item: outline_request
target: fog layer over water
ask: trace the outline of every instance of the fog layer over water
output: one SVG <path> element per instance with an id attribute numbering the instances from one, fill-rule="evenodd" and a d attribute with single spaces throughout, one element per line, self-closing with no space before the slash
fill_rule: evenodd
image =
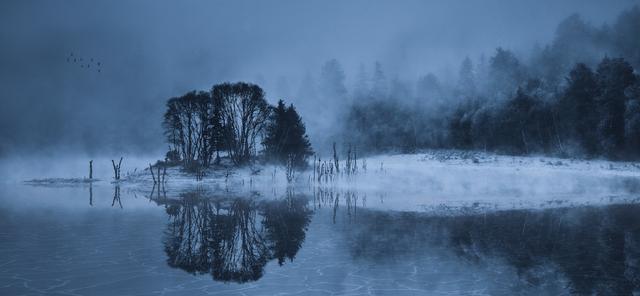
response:
<path id="1" fill-rule="evenodd" d="M 556 42 L 577 47 L 606 35 L 620 48 L 638 44 L 623 42 L 640 17 L 639 1 L 402 1 L 230 1 L 175 3 L 164 1 L 92 1 L 41 2 L 29 1 L 2 1 L 0 10 L 0 295 L 42 294 L 89 295 L 189 295 L 200 294 L 247 295 L 415 295 L 436 294 L 451 295 L 640 294 L 639 167 L 635 162 L 563 159 L 526 152 L 528 156 L 507 156 L 475 151 L 429 150 L 447 130 L 447 121 L 432 122 L 431 114 L 446 116 L 452 109 L 461 61 L 471 76 L 496 53 L 535 74 L 535 53 L 564 53 L 567 47 L 540 48 Z M 264 87 L 269 104 L 284 99 L 298 108 L 317 153 L 311 170 L 297 171 L 269 164 L 225 167 L 226 160 L 190 175 L 180 167 L 158 163 L 156 177 L 146 169 L 168 151 L 161 127 L 166 100 L 193 90 L 206 90 L 223 81 L 248 81 Z M 368 156 L 367 152 L 393 151 L 343 141 L 353 129 L 340 130 L 349 106 L 361 98 L 403 107 L 375 109 L 403 124 L 417 113 L 425 126 L 408 124 L 410 138 L 435 139 L 430 145 L 413 145 L 410 154 Z M 372 134 L 370 124 L 363 124 L 366 135 L 376 140 L 390 140 L 392 122 L 380 116 L 382 129 Z M 597 63 L 603 53 L 589 46 L 583 53 Z M 444 106 L 446 110 L 410 104 L 409 100 L 429 98 L 418 102 Z M 628 11 L 626 21 L 608 30 L 621 11 Z M 340 161 L 325 156 L 335 140 Z M 156 182 L 161 168 L 168 171 L 168 182 Z M 497 89 L 505 99 L 518 85 Z M 115 179 L 113 166 L 123 157 L 121 171 Z M 577 62 L 559 55 L 566 68 Z M 497 77 L 509 79 L 508 71 L 497 71 Z M 386 112 L 408 108 L 418 113 Z M 91 159 L 94 179 L 87 179 Z"/>

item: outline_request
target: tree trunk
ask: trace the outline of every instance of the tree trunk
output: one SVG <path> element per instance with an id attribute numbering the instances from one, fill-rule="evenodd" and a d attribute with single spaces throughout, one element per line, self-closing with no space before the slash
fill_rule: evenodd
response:
<path id="1" fill-rule="evenodd" d="M 149 170 L 151 174 L 154 184 L 158 183 L 156 181 L 156 179 L 154 175 L 153 169 L 151 164 L 149 164 Z"/>

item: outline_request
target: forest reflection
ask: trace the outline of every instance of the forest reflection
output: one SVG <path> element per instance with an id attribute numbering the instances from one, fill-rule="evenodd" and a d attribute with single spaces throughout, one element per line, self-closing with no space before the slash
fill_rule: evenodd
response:
<path id="1" fill-rule="evenodd" d="M 454 253 L 459 260 L 481 265 L 489 266 L 497 259 L 513 267 L 521 279 L 531 286 L 543 285 L 550 281 L 563 281 L 572 294 L 587 295 L 630 295 L 640 290 L 640 204 L 628 204 L 599 207 L 586 206 L 538 210 L 514 210 L 480 214 L 451 216 L 437 216 L 411 212 L 400 213 L 364 210 L 359 211 L 357 223 L 346 229 L 352 257 L 374 261 L 408 258 L 418 259 L 428 254 L 429 250 L 440 249 Z"/>
<path id="2" fill-rule="evenodd" d="M 632 204 L 476 212 L 462 210 L 458 213 L 401 212 L 367 208 L 367 196 L 354 192 L 316 188 L 311 195 L 286 193 L 284 197 L 269 199 L 256 193 L 246 197 L 217 196 L 197 191 L 183 193 L 177 198 L 160 197 L 153 200 L 164 206 L 170 218 L 164 243 L 168 265 L 195 274 L 210 274 L 216 281 L 244 283 L 260 279 L 268 262 L 275 259 L 280 265 L 295 258 L 303 243 L 314 212 L 324 212 L 319 223 L 348 224 L 348 227 L 335 227 L 340 240 L 344 240 L 347 251 L 354 260 L 400 263 L 410 261 L 417 265 L 428 264 L 427 259 L 438 250 L 451 254 L 456 261 L 489 268 L 498 261 L 511 267 L 521 280 L 529 286 L 541 286 L 551 282 L 560 283 L 575 294 L 603 294 L 628 295 L 640 289 L 640 215 L 640 205 Z M 383 203 L 384 196 L 378 196 L 368 202 Z"/>
<path id="3" fill-rule="evenodd" d="M 234 197 L 209 196 L 201 192 L 195 191 L 181 194 L 179 199 L 168 199 L 156 200 L 159 204 L 164 204 L 170 219 L 164 244 L 169 266 L 181 269 L 191 273 L 210 273 L 215 281 L 245 282 L 258 280 L 262 276 L 265 265 L 271 260 L 277 259 L 281 266 L 287 259 L 293 260 L 304 241 L 306 232 L 312 213 L 308 206 L 308 199 L 291 193 L 280 199 L 269 200 L 261 199 L 256 196 Z"/>

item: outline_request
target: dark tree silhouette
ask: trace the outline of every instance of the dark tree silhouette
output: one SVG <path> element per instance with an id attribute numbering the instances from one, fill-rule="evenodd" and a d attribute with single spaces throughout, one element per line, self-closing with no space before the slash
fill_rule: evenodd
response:
<path id="1" fill-rule="evenodd" d="M 265 148 L 265 156 L 269 160 L 284 164 L 290 159 L 292 160 L 294 165 L 298 167 L 302 167 L 306 166 L 306 160 L 313 152 L 306 131 L 304 123 L 293 105 L 286 107 L 281 99 L 276 106 L 272 108 L 270 119 L 267 125 L 265 138 L 263 140 L 263 144 Z"/>
<path id="2" fill-rule="evenodd" d="M 576 64 L 566 79 L 566 88 L 561 92 L 550 95 L 544 91 L 549 88 L 539 79 L 530 79 L 521 85 L 512 98 L 490 102 L 480 99 L 474 99 L 463 101 L 449 118 L 449 145 L 460 148 L 475 148 L 488 149 L 517 154 L 526 154 L 534 152 L 573 154 L 591 156 L 602 155 L 612 158 L 636 158 L 640 156 L 640 143 L 635 135 L 640 135 L 640 103 L 638 103 L 637 78 L 633 73 L 633 68 L 622 59 L 614 59 L 604 58 L 594 74 L 586 64 Z"/>
<path id="3" fill-rule="evenodd" d="M 636 155 L 640 154 L 640 77 L 636 77 L 634 85 L 628 88 L 626 94 L 629 99 L 626 104 L 625 117 L 625 141 L 627 148 L 628 155 Z"/>
<path id="4" fill-rule="evenodd" d="M 176 151 L 171 154 L 174 161 L 178 154 L 181 160 L 187 165 L 197 161 L 201 165 L 208 165 L 214 152 L 218 148 L 216 142 L 212 141 L 218 118 L 214 117 L 214 112 L 211 97 L 208 92 L 201 92 L 192 91 L 180 97 L 172 98 L 167 102 L 167 109 L 164 116 L 163 126 L 165 131 L 165 135 L 170 145 L 170 151 Z"/>
<path id="5" fill-rule="evenodd" d="M 236 83 L 224 83 L 216 85 L 212 88 L 211 94 L 213 99 L 214 108 L 219 109 L 221 125 L 223 129 L 222 136 L 226 147 L 232 160 L 236 164 L 243 164 L 248 162 L 255 153 L 255 144 L 257 136 L 263 131 L 268 117 L 268 105 L 265 99 L 263 90 L 257 85 L 241 82 Z"/>
<path id="6" fill-rule="evenodd" d="M 640 35 L 640 7 L 636 5 L 630 9 L 622 12 L 618 17 L 613 27 L 611 39 L 617 54 L 629 61 L 634 68 L 640 68 L 640 38 L 631 37 Z"/>
<path id="7" fill-rule="evenodd" d="M 625 90 L 634 83 L 635 79 L 633 72 L 633 68 L 621 58 L 611 59 L 605 57 L 599 65 L 596 73 L 596 77 L 600 90 L 598 101 L 598 108 L 600 111 L 600 120 L 597 129 L 601 150 L 606 156 L 613 157 L 620 157 L 620 153 L 624 150 L 625 126 L 625 107 L 627 98 L 625 94 Z"/>
<path id="8" fill-rule="evenodd" d="M 571 70 L 567 79 L 568 86 L 556 105 L 554 113 L 557 122 L 559 135 L 562 141 L 579 143 L 588 155 L 593 155 L 597 153 L 598 145 L 595 129 L 598 123 L 598 116 L 596 106 L 596 99 L 599 91 L 596 79 L 594 74 L 590 68 L 584 64 L 579 63 Z"/>

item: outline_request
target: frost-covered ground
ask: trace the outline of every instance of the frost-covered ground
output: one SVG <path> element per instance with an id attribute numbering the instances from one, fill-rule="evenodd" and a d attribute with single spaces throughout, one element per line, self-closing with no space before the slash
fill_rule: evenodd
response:
<path id="1" fill-rule="evenodd" d="M 275 166 L 256 166 L 237 169 L 217 168 L 208 170 L 201 181 L 175 167 L 167 170 L 167 182 L 157 191 L 148 168 L 141 167 L 129 168 L 123 175 L 120 185 L 147 195 L 174 197 L 185 191 L 200 190 L 214 193 L 239 195 L 256 194 L 267 198 L 276 197 L 287 191 L 312 195 L 320 199 L 324 196 L 349 196 L 351 202 L 371 208 L 429 211 L 440 213 L 520 208 L 542 208 L 581 205 L 596 205 L 637 201 L 640 190 L 640 165 L 632 162 L 616 162 L 601 160 L 582 160 L 532 156 L 522 157 L 506 156 L 486 153 L 445 150 L 435 150 L 417 154 L 380 155 L 357 160 L 357 173 L 349 175 L 344 173 L 344 160 L 340 161 L 341 173 L 335 173 L 319 182 L 312 169 L 297 173 L 293 183 L 287 182 L 284 168 Z M 44 179 L 31 180 L 35 185 L 73 184 L 75 179 Z M 101 181 L 93 183 L 110 183 L 112 178 L 106 177 L 104 173 Z M 85 180 L 78 178 L 75 182 L 82 184 Z"/>

